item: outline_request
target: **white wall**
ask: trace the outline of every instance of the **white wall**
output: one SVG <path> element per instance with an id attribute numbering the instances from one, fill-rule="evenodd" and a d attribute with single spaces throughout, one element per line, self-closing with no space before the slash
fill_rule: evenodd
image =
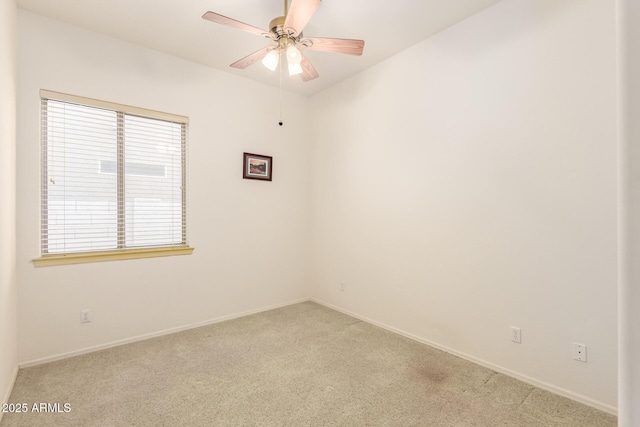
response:
<path id="1" fill-rule="evenodd" d="M 620 228 L 621 274 L 619 298 L 620 324 L 619 415 L 619 426 L 624 427 L 640 426 L 640 367 L 637 363 L 640 359 L 640 186 L 640 100 L 640 13 L 640 4 L 635 0 L 618 0 L 618 34 L 620 42 L 619 57 L 620 83 L 619 87 L 620 101 L 620 163 L 621 167 L 620 182 L 620 206 L 621 224 Z"/>
<path id="2" fill-rule="evenodd" d="M 15 163 L 16 143 L 16 55 L 17 33 L 16 25 L 17 9 L 14 0 L 0 0 L 0 199 L 0 396 L 0 403 L 7 402 L 18 368 L 17 349 L 17 288 L 15 251 L 16 247 L 15 223 L 16 219 L 16 167 Z"/>
<path id="3" fill-rule="evenodd" d="M 186 326 L 295 301 L 306 297 L 309 196 L 307 127 L 307 98 L 284 93 L 285 126 L 278 127 L 278 94 L 277 89 L 38 16 L 29 12 L 19 11 L 18 153 L 18 249 L 17 256 L 19 283 L 19 361 L 24 364 L 161 331 Z M 35 268 L 30 260 L 39 256 L 39 89 L 46 89 L 189 116 L 188 152 L 189 232 L 193 255 L 187 256 L 52 267 Z M 273 182 L 242 180 L 242 151 L 274 156 Z M 80 309 L 91 309 L 93 320 L 88 324 L 79 324 Z"/>
<path id="4" fill-rule="evenodd" d="M 608 0 L 505 0 L 343 83 L 312 97 L 311 113 L 315 124 L 312 241 L 312 298 L 382 324 L 549 389 L 615 413 L 616 403 L 616 320 L 616 134 L 615 3 Z M 588 364 L 572 360 L 572 342 L 588 345 Z M 522 328 L 522 344 L 510 343 L 510 326 Z M 340 282 L 346 282 L 346 291 L 340 292 Z"/>

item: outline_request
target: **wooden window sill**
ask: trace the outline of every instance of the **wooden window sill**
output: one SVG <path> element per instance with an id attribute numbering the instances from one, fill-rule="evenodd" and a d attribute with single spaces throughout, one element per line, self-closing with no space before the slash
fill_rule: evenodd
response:
<path id="1" fill-rule="evenodd" d="M 166 247 L 144 248 L 104 251 L 86 252 L 44 255 L 41 257 L 33 260 L 35 267 L 39 267 L 86 263 L 136 259 L 185 255 L 190 255 L 195 249 L 188 246 L 170 246 Z"/>

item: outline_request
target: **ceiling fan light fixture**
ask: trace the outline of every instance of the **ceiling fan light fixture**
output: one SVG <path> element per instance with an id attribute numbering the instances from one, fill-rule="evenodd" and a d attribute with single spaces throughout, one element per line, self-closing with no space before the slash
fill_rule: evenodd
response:
<path id="1" fill-rule="evenodd" d="M 272 71 L 275 71 L 278 65 L 279 61 L 279 53 L 277 49 L 272 49 L 262 60 L 262 62 L 265 67 Z"/>
<path id="2" fill-rule="evenodd" d="M 290 76 L 294 76 L 302 73 L 303 71 L 301 64 L 294 64 L 290 62 L 289 61 L 288 67 Z"/>
<path id="3" fill-rule="evenodd" d="M 291 65 L 291 64 L 298 65 L 301 63 L 302 59 L 302 55 L 301 53 L 293 44 L 289 44 L 286 50 L 287 60 L 288 64 Z"/>

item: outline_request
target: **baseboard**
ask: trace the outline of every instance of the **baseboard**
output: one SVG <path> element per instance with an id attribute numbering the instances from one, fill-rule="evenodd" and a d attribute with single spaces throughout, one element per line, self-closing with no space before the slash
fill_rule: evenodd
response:
<path id="1" fill-rule="evenodd" d="M 19 368 L 35 366 L 63 359 L 119 346 L 135 342 L 196 328 L 238 318 L 304 302 L 311 301 L 405 337 L 440 350 L 522 381 L 544 390 L 560 395 L 613 415 L 617 415 L 617 408 L 573 392 L 536 379 L 458 351 L 399 329 L 374 320 L 334 305 L 314 298 L 302 298 L 296 300 L 212 319 L 205 321 L 129 338 L 115 341 L 74 351 L 20 363 Z M 18 371 L 16 367 L 12 384 L 3 402 L 8 402 Z M 0 421 L 3 415 L 0 411 Z"/>
<path id="2" fill-rule="evenodd" d="M 309 301 L 308 297 L 283 303 L 269 306 L 230 315 L 220 317 L 201 322 L 181 326 L 160 331 L 115 341 L 60 354 L 32 360 L 20 363 L 19 367 L 23 368 L 35 366 L 67 358 L 107 349 L 135 342 L 188 330 L 221 322 L 259 313 L 300 303 Z"/>
<path id="3" fill-rule="evenodd" d="M 12 375 L 9 387 L 5 393 L 5 395 L 0 403 L 8 403 L 14 387 L 16 381 L 19 368 L 17 365 L 14 369 L 13 375 Z M 0 423 L 1 423 L 4 412 L 0 411 Z"/>
<path id="4" fill-rule="evenodd" d="M 544 390 L 554 393 L 616 416 L 618 411 L 616 407 L 600 402 L 590 398 L 536 379 L 494 364 L 423 338 L 358 314 L 326 302 L 311 297 L 311 301 L 371 324 L 413 340 L 440 350 L 485 367 L 502 374 L 507 375 Z"/>

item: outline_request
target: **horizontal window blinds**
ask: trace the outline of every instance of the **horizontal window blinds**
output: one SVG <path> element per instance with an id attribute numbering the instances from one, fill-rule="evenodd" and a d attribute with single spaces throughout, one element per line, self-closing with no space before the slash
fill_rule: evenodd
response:
<path id="1" fill-rule="evenodd" d="M 42 91 L 42 188 L 41 245 L 43 254 L 58 254 L 132 248 L 186 245 L 186 163 L 186 118 L 150 111 L 145 115 L 146 110 L 66 95 Z"/>

